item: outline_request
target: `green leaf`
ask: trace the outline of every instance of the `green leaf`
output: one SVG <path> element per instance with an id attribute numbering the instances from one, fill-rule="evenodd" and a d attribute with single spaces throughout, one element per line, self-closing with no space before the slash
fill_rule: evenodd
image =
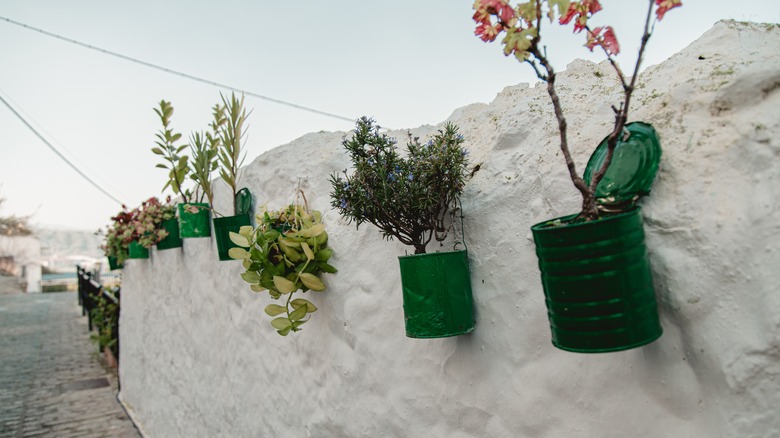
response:
<path id="1" fill-rule="evenodd" d="M 271 325 L 275 328 L 279 330 L 284 330 L 284 329 L 292 327 L 292 320 L 291 322 L 289 318 L 284 317 L 280 317 L 275 319 L 271 321 Z"/>
<path id="2" fill-rule="evenodd" d="M 298 235 L 305 238 L 314 237 L 318 236 L 324 232 L 325 232 L 325 225 L 320 223 L 313 226 L 299 231 Z"/>
<path id="3" fill-rule="evenodd" d="M 291 305 L 296 309 L 303 307 L 306 307 L 307 311 L 307 313 L 312 313 L 316 311 L 317 307 L 313 304 L 307 300 L 300 298 L 291 301 Z"/>
<path id="4" fill-rule="evenodd" d="M 151 149 L 151 150 L 154 154 L 164 156 L 164 153 L 160 148 L 156 147 L 155 147 Z"/>
<path id="5" fill-rule="evenodd" d="M 284 245 L 280 245 L 280 247 L 285 255 L 290 261 L 294 263 L 300 261 L 301 259 L 301 254 L 295 250 L 289 247 Z"/>
<path id="6" fill-rule="evenodd" d="M 307 309 L 304 305 L 291 313 L 289 317 L 293 322 L 302 319 L 307 313 Z"/>
<path id="7" fill-rule="evenodd" d="M 326 287 L 322 281 L 315 275 L 310 273 L 302 273 L 298 275 L 304 285 L 310 289 L 317 291 L 322 291 L 326 289 Z"/>
<path id="8" fill-rule="evenodd" d="M 249 271 L 245 272 L 240 274 L 240 275 L 242 279 L 248 283 L 253 284 L 258 284 L 260 281 L 260 276 L 254 271 Z"/>
<path id="9" fill-rule="evenodd" d="M 157 164 L 156 167 L 159 168 L 168 169 L 168 167 L 164 164 Z"/>
<path id="10" fill-rule="evenodd" d="M 264 286 L 253 284 L 251 286 L 250 284 L 250 289 L 255 292 L 262 292 L 268 289 Z"/>
<path id="11" fill-rule="evenodd" d="M 273 281 L 275 286 L 277 290 L 283 294 L 287 294 L 295 291 L 299 288 L 293 282 L 281 276 L 273 276 Z"/>
<path id="12" fill-rule="evenodd" d="M 270 305 L 266 306 L 264 310 L 267 315 L 272 316 L 276 316 L 287 312 L 287 308 L 284 306 L 279 305 L 275 304 L 268 304 Z"/>
<path id="13" fill-rule="evenodd" d="M 263 235 L 263 237 L 267 240 L 275 240 L 279 238 L 279 237 L 283 234 L 275 230 L 267 230 Z"/>
<path id="14" fill-rule="evenodd" d="M 301 246 L 308 260 L 313 260 L 314 258 L 314 253 L 306 242 L 301 242 Z"/>
<path id="15" fill-rule="evenodd" d="M 292 331 L 293 325 L 282 330 L 279 330 L 276 332 L 282 336 L 286 336 L 290 333 L 291 329 Z"/>
<path id="16" fill-rule="evenodd" d="M 251 225 L 246 225 L 244 226 L 240 226 L 238 235 L 239 234 L 245 237 L 246 237 L 248 241 L 251 237 L 253 233 L 254 229 Z"/>
<path id="17" fill-rule="evenodd" d="M 333 250 L 329 248 L 325 248 L 318 251 L 315 255 L 315 259 L 319 262 L 327 262 L 333 254 Z"/>
<path id="18" fill-rule="evenodd" d="M 238 260 L 245 260 L 248 258 L 249 254 L 245 249 L 237 247 L 233 247 L 228 250 L 228 255 L 231 259 Z"/>
<path id="19" fill-rule="evenodd" d="M 230 231 L 229 234 L 230 240 L 235 244 L 241 247 L 248 248 L 250 247 L 250 243 L 248 239 L 243 235 Z M 246 251 L 243 252 L 246 253 Z M 232 248 L 235 249 L 237 248 Z"/>
<path id="20" fill-rule="evenodd" d="M 309 320 L 299 320 L 294 322 L 293 321 L 292 328 L 295 329 L 296 329 L 308 321 Z"/>
<path id="21" fill-rule="evenodd" d="M 331 265 L 327 263 L 323 262 L 318 262 L 317 264 L 322 271 L 328 273 L 336 273 L 337 269 Z"/>

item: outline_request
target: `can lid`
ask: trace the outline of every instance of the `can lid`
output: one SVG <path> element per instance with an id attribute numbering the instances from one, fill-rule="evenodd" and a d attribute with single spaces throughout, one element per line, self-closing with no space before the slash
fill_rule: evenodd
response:
<path id="1" fill-rule="evenodd" d="M 604 211 L 621 211 L 633 205 L 641 197 L 648 194 L 656 176 L 661 156 L 660 140 L 658 134 L 650 124 L 642 122 L 633 122 L 625 125 L 625 133 L 617 143 L 610 166 L 596 189 L 596 201 L 600 209 Z M 583 177 L 586 184 L 590 184 L 591 178 L 601 167 L 606 157 L 608 150 L 608 135 L 602 141 L 591 156 L 585 170 Z"/>
<path id="2" fill-rule="evenodd" d="M 237 215 L 242 215 L 249 214 L 251 207 L 252 200 L 252 196 L 248 188 L 242 188 L 236 193 L 235 200 L 236 211 L 234 213 Z"/>

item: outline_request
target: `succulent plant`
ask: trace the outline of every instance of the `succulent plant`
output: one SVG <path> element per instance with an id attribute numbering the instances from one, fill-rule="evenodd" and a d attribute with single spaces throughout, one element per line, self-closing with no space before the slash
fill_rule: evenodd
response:
<path id="1" fill-rule="evenodd" d="M 262 211 L 257 216 L 258 227 L 247 226 L 241 227 L 239 233 L 230 232 L 230 239 L 238 246 L 229 250 L 230 257 L 242 261 L 246 271 L 240 275 L 255 292 L 267 291 L 274 300 L 285 299 L 285 305 L 271 304 L 265 307 L 265 313 L 274 318 L 270 323 L 282 337 L 300 330 L 301 326 L 310 319 L 306 316 L 318 310 L 316 306 L 308 300 L 301 298 L 292 299 L 297 290 L 304 293 L 310 290 L 320 292 L 325 290 L 326 286 L 320 278 L 321 273 L 336 273 L 337 269 L 328 263 L 334 251 L 328 247 L 328 235 L 321 220 L 321 213 L 317 211 L 310 211 L 302 205 L 289 205 L 286 209 L 275 211 Z"/>

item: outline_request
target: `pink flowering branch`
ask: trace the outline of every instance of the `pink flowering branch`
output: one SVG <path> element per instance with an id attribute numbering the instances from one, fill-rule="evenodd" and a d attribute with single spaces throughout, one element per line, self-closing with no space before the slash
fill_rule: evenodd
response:
<path id="1" fill-rule="evenodd" d="M 508 0 L 476 0 L 473 7 L 476 11 L 473 18 L 478 24 L 475 34 L 486 42 L 494 41 L 500 33 L 506 33 L 503 41 L 505 55 L 514 54 L 517 60 L 530 64 L 539 79 L 546 82 L 559 129 L 561 149 L 572 181 L 583 197 L 582 210 L 579 217 L 586 220 L 593 220 L 600 216 L 595 196 L 596 189 L 611 163 L 615 148 L 627 121 L 629 108 L 645 49 L 651 35 L 651 19 L 654 6 L 657 20 L 661 20 L 668 10 L 682 5 L 681 0 L 648 0 L 648 9 L 645 21 L 644 31 L 631 80 L 627 82 L 625 76 L 614 58 L 621 50 L 612 26 L 588 27 L 588 19 L 602 9 L 598 0 L 531 0 L 511 9 Z M 546 16 L 553 22 L 557 8 L 560 24 L 564 25 L 573 22 L 575 34 L 586 30 L 586 47 L 592 51 L 597 46 L 602 49 L 623 86 L 623 100 L 618 107 L 613 106 L 615 117 L 613 130 L 608 137 L 608 150 L 603 164 L 594 175 L 588 186 L 578 174 L 568 146 L 567 125 L 560 99 L 555 88 L 556 74 L 541 43 L 542 6 L 545 2 L 548 7 Z"/>

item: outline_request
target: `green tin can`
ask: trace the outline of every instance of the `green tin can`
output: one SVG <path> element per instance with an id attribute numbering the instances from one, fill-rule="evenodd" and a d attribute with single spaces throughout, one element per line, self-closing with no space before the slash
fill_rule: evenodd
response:
<path id="1" fill-rule="evenodd" d="M 129 259 L 149 259 L 149 253 L 148 249 L 144 247 L 136 241 L 134 241 L 129 244 Z"/>
<path id="2" fill-rule="evenodd" d="M 179 223 L 177 218 L 171 218 L 173 219 L 163 220 L 160 227 L 168 232 L 167 236 L 156 244 L 158 250 L 163 250 L 182 247 L 182 240 L 179 233 Z"/>
<path id="3" fill-rule="evenodd" d="M 217 218 L 213 218 L 214 232 L 218 252 L 219 260 L 222 261 L 232 260 L 228 254 L 230 249 L 237 246 L 232 241 L 229 236 L 230 232 L 238 233 L 240 228 L 243 226 L 251 225 L 251 217 L 247 214 L 234 216 Z"/>
<path id="4" fill-rule="evenodd" d="M 210 207 L 208 203 L 192 203 L 184 204 L 180 203 L 178 206 L 180 238 L 188 238 L 209 237 L 211 233 Z"/>
<path id="5" fill-rule="evenodd" d="M 550 324 L 553 345 L 563 350 L 586 353 L 593 353 L 625 350 L 648 344 L 661 336 L 662 329 L 660 325 L 649 262 L 647 258 L 641 209 L 637 207 L 630 211 L 585 223 L 568 223 L 575 215 L 537 224 L 531 228 L 534 237 Z"/>
<path id="6" fill-rule="evenodd" d="M 399 257 L 403 294 L 406 334 L 410 338 L 438 338 L 455 336 L 469 333 L 474 330 L 475 324 L 473 309 L 473 301 L 467 250 L 412 255 Z"/>
<path id="7" fill-rule="evenodd" d="M 111 270 L 123 269 L 123 264 L 119 262 L 117 257 L 111 256 L 107 256 L 110 271 Z"/>

